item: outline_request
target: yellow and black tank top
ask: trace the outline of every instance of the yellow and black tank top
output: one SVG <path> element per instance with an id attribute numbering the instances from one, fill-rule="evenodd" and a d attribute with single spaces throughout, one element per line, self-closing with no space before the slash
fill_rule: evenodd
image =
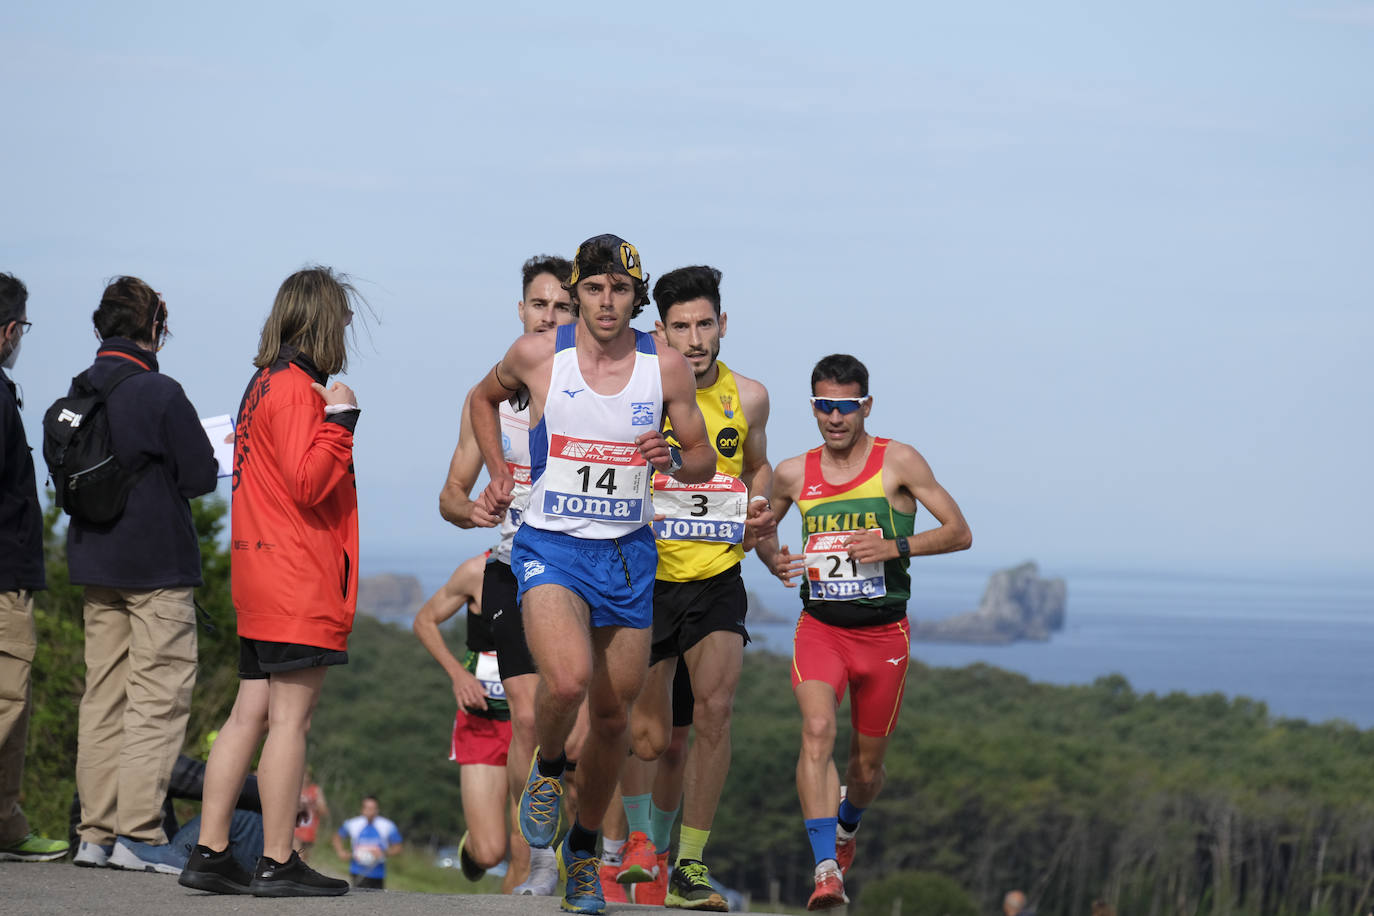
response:
<path id="1" fill-rule="evenodd" d="M 821 466 L 822 445 L 806 453 L 801 494 L 797 502 L 802 516 L 804 552 L 808 563 L 800 592 L 805 610 L 820 621 L 834 626 L 853 627 L 891 623 L 904 619 L 910 592 L 909 559 L 895 558 L 882 563 L 860 563 L 849 557 L 845 543 L 855 532 L 879 528 L 887 539 L 913 534 L 915 514 L 896 511 L 885 495 L 882 471 L 888 439 L 875 438 L 864 468 L 851 480 L 838 485 L 825 481 Z"/>
<path id="2" fill-rule="evenodd" d="M 666 474 L 654 474 L 654 511 L 666 517 L 654 523 L 659 559 L 656 578 L 674 582 L 698 581 L 728 570 L 743 559 L 742 541 L 749 496 L 740 477 L 745 459 L 743 446 L 748 430 L 735 378 L 724 362 L 717 361 L 718 377 L 710 387 L 696 389 L 696 401 L 705 419 L 707 435 L 717 454 L 715 478 L 703 484 L 682 484 Z M 678 445 L 665 418 L 665 439 Z"/>

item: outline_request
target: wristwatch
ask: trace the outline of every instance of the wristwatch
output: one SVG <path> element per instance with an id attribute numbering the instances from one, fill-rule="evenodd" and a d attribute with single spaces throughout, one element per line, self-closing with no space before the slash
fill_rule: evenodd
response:
<path id="1" fill-rule="evenodd" d="M 910 557 L 910 548 L 908 538 L 904 536 L 900 536 L 895 539 L 899 558 L 906 559 Z"/>
<path id="2" fill-rule="evenodd" d="M 666 473 L 670 475 L 674 474 L 681 469 L 683 465 L 681 451 L 677 446 L 669 445 L 668 449 L 670 461 L 670 465 Z"/>

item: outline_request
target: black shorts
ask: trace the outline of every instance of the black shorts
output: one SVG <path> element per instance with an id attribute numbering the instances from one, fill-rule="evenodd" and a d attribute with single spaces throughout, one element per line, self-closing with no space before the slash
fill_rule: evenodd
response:
<path id="1" fill-rule="evenodd" d="M 239 679 L 266 679 L 272 674 L 318 667 L 348 664 L 348 652 L 298 644 L 256 640 L 240 637 Z"/>
<path id="2" fill-rule="evenodd" d="M 503 680 L 537 672 L 525 639 L 522 616 L 517 598 L 517 582 L 510 565 L 499 561 L 490 561 L 485 565 L 481 598 L 482 614 L 490 623 L 495 641 L 499 672 Z"/>
<path id="3" fill-rule="evenodd" d="M 688 668 L 684 659 L 679 655 L 672 685 L 672 715 L 674 727 L 683 727 L 692 726 L 694 719 L 694 697 Z"/>
<path id="4" fill-rule="evenodd" d="M 745 624 L 748 599 L 738 563 L 729 569 L 707 579 L 690 582 L 672 582 L 661 580 L 655 581 L 653 638 L 650 665 L 685 653 L 703 638 L 713 632 L 722 631 L 738 633 L 747 645 L 750 640 Z"/>

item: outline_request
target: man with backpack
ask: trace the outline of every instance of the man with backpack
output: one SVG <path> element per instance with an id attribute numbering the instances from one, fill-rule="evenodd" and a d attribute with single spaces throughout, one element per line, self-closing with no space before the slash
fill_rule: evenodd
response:
<path id="1" fill-rule="evenodd" d="M 37 647 L 33 611 L 33 592 L 45 588 L 42 515 L 38 500 L 34 467 L 20 414 L 16 386 L 2 370 L 14 368 L 23 337 L 30 324 L 27 318 L 27 289 L 19 278 L 0 272 L 0 399 L 0 861 L 49 861 L 65 855 L 69 844 L 34 836 L 19 803 L 30 712 L 30 668 Z"/>
<path id="2" fill-rule="evenodd" d="M 171 772 L 184 738 L 198 660 L 193 588 L 202 584 L 198 539 L 187 500 L 215 489 L 218 463 L 195 410 L 178 383 L 159 372 L 156 354 L 167 336 L 167 308 L 160 295 L 139 279 L 121 276 L 109 284 L 92 318 L 101 341 L 94 364 L 75 380 L 69 399 L 96 392 L 103 403 L 76 409 L 55 404 L 45 419 L 45 450 L 63 508 L 68 512 L 67 555 L 71 583 L 85 586 L 86 687 L 80 708 L 76 777 L 82 808 L 76 865 L 178 874 L 181 863 L 172 856 L 162 825 L 162 804 Z M 108 474 L 81 475 L 82 468 L 65 466 L 54 439 L 88 423 L 88 433 L 100 430 L 99 414 L 108 429 L 108 449 L 115 461 Z M 90 452 L 97 443 L 68 450 Z"/>

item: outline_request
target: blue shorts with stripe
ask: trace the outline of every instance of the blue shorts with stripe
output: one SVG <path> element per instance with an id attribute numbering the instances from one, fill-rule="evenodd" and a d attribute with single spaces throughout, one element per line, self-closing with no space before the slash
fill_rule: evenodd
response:
<path id="1" fill-rule="evenodd" d="M 512 545 L 511 566 L 517 578 L 518 596 L 522 603 L 526 591 L 538 585 L 557 584 L 577 594 L 590 607 L 592 627 L 615 626 L 647 628 L 653 625 L 653 597 L 658 558 L 653 531 L 647 524 L 625 536 L 613 539 L 589 539 L 563 533 L 546 531 L 525 523 L 517 531 Z"/>

